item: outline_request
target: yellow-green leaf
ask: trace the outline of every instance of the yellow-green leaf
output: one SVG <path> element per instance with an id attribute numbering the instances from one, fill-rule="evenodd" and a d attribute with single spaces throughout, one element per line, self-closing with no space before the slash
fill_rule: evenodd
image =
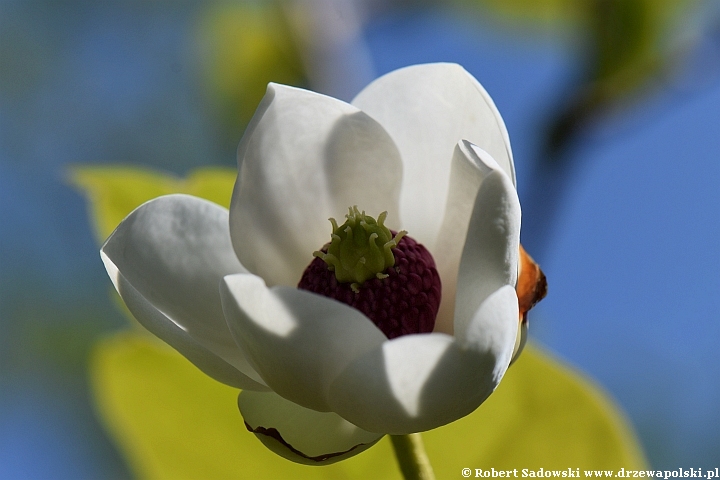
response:
<path id="1" fill-rule="evenodd" d="M 236 135 L 250 119 L 265 92 L 268 83 L 273 82 L 291 85 L 303 84 L 304 74 L 298 45 L 285 19 L 285 11 L 273 2 L 212 2 L 207 5 L 201 16 L 197 31 L 197 43 L 202 46 L 202 60 L 204 77 L 209 96 L 232 135 Z"/>
<path id="2" fill-rule="evenodd" d="M 202 168 L 194 171 L 185 179 L 165 173 L 143 168 L 123 166 L 74 167 L 70 173 L 70 181 L 84 193 L 89 203 L 91 217 L 99 243 L 103 242 L 124 218 L 137 207 L 143 203 L 159 196 L 174 193 L 184 193 L 204 198 L 228 208 L 236 175 L 236 169 L 218 167 Z"/>
<path id="3" fill-rule="evenodd" d="M 484 404 L 468 417 L 425 434 L 425 440 L 428 453 L 433 461 L 438 478 L 449 478 L 457 476 L 459 466 L 490 469 L 538 468 L 551 469 L 640 469 L 647 465 L 636 438 L 625 419 L 606 394 L 584 376 L 554 359 L 536 347 L 529 345 L 518 361 L 509 369 L 499 387 Z"/>
<path id="4" fill-rule="evenodd" d="M 325 467 L 299 465 L 284 459 L 271 452 L 251 433 L 247 431 L 237 406 L 238 390 L 213 381 L 168 346 L 142 335 L 121 333 L 98 344 L 91 365 L 91 377 L 100 416 L 138 477 L 150 479 L 324 479 L 401 479 L 389 443 L 385 438 L 377 445 L 349 460 Z"/>
<path id="5" fill-rule="evenodd" d="M 233 168 L 211 167 L 196 170 L 190 173 L 185 182 L 184 193 L 200 197 L 216 203 L 226 208 L 229 208 L 234 184 L 237 177 L 237 170 Z"/>
<path id="6" fill-rule="evenodd" d="M 584 16 L 589 1 L 579 0 L 459 0 L 460 4 L 472 7 L 487 9 L 500 15 L 525 22 L 531 22 L 536 23 L 540 26 L 553 25 L 563 22 L 576 22 Z"/>
<path id="7" fill-rule="evenodd" d="M 388 439 L 350 460 L 325 467 L 311 467 L 294 464 L 273 454 L 246 430 L 236 406 L 237 391 L 213 381 L 164 344 L 141 335 L 121 333 L 98 344 L 92 360 L 92 382 L 100 415 L 139 478 L 160 479 L 226 478 L 245 479 L 366 479 L 401 479 Z M 582 376 L 530 346 L 508 373 L 498 389 L 476 412 L 461 420 L 422 435 L 438 479 L 461 478 L 461 468 L 598 469 L 641 469 L 645 463 L 637 443 L 621 415 L 601 391 Z"/>

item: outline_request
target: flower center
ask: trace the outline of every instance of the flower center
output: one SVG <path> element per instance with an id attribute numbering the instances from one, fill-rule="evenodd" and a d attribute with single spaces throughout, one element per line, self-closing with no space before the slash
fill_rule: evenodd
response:
<path id="1" fill-rule="evenodd" d="M 319 251 L 313 252 L 313 256 L 320 258 L 328 265 L 328 269 L 335 272 L 336 280 L 341 283 L 351 282 L 352 291 L 359 292 L 358 288 L 367 280 L 374 277 L 381 279 L 387 277 L 383 272 L 389 267 L 394 266 L 395 260 L 392 250 L 407 232 L 401 231 L 393 235 L 388 228 L 383 225 L 388 213 L 383 211 L 378 217 L 377 221 L 354 206 L 346 216 L 346 222 L 339 227 L 334 217 L 329 219 L 333 227 L 330 244 L 326 246 L 326 251 Z"/>
<path id="2" fill-rule="evenodd" d="M 297 287 L 333 298 L 361 311 L 369 318 L 390 338 L 412 333 L 427 333 L 433 330 L 441 298 L 441 285 L 434 261 L 428 250 L 402 231 L 395 233 L 383 225 L 387 212 L 380 213 L 378 221 L 353 207 L 346 216 L 346 222 L 340 226 L 331 218 L 333 229 L 330 242 L 319 251 L 313 253 L 315 258 L 306 269 Z"/>

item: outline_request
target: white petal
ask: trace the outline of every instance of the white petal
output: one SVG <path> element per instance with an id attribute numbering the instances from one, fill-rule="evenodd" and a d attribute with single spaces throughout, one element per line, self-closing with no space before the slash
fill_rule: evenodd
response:
<path id="1" fill-rule="evenodd" d="M 472 412 L 491 394 L 500 379 L 497 375 L 499 360 L 493 350 L 483 352 L 471 347 L 463 347 L 446 334 L 434 333 L 402 336 L 387 342 L 351 363 L 330 387 L 330 403 L 334 411 L 352 423 L 366 430 L 394 434 L 404 434 L 432 429 L 458 419 Z"/>
<path id="2" fill-rule="evenodd" d="M 481 352 L 491 352 L 496 361 L 496 366 L 491 375 L 499 382 L 510 362 L 515 348 L 519 325 L 518 318 L 519 312 L 517 295 L 513 286 L 505 285 L 490 295 L 483 302 L 467 324 L 458 329 L 455 336 L 459 344 L 465 348 Z"/>
<path id="3" fill-rule="evenodd" d="M 222 370 L 229 364 L 239 371 L 238 378 L 248 377 L 242 388 L 265 388 L 256 372 L 248 364 L 242 352 L 235 344 L 224 320 L 219 291 L 219 283 L 224 275 L 246 271 L 235 256 L 230 242 L 227 210 L 207 201 L 186 195 L 169 195 L 149 201 L 137 208 L 119 225 L 102 247 L 101 254 L 107 270 L 116 288 L 136 318 L 149 330 L 171 345 L 208 373 L 207 364 L 216 364 Z M 211 361 L 210 354 L 219 358 Z"/>
<path id="4" fill-rule="evenodd" d="M 462 332 L 481 304 L 489 295 L 506 285 L 515 286 L 517 282 L 521 214 L 519 201 L 513 185 L 505 173 L 497 170 L 492 172 L 484 179 L 476 196 L 458 272 L 454 320 L 455 336 Z"/>
<path id="5" fill-rule="evenodd" d="M 402 226 L 415 238 L 433 251 L 445 209 L 451 160 L 455 146 L 460 139 L 466 139 L 490 153 L 513 181 L 515 177 L 511 150 L 505 125 L 492 100 L 482 86 L 459 65 L 439 63 L 413 66 L 396 70 L 374 81 L 351 102 L 380 122 L 390 134 L 400 150 L 404 165 L 401 205 Z"/>
<path id="6" fill-rule="evenodd" d="M 434 257 L 442 284 L 442 298 L 434 331 L 453 334 L 453 325 L 455 297 L 459 264 L 477 195 L 483 180 L 491 173 L 500 168 L 490 154 L 463 139 L 456 145 L 452 161 L 448 194 L 442 225 L 434 253 Z"/>
<path id="7" fill-rule="evenodd" d="M 238 399 L 238 404 L 246 425 L 265 445 L 276 453 L 294 462 L 312 465 L 324 465 L 336 462 L 358 454 L 376 443 L 384 435 L 365 431 L 330 412 L 319 412 L 304 408 L 273 393 L 242 391 Z"/>
<path id="8" fill-rule="evenodd" d="M 402 166 L 398 151 L 389 135 L 376 121 L 349 104 L 312 92 L 271 83 L 238 148 L 239 173 L 232 199 L 230 221 L 233 243 L 239 259 L 249 271 L 262 277 L 271 285 L 297 285 L 305 268 L 313 259 L 312 254 L 330 240 L 331 226 L 327 219 L 334 216 L 341 224 L 348 207 L 355 205 L 374 217 L 383 211 L 389 211 L 388 224 L 391 228 L 400 224 L 398 203 Z"/>
<path id="9" fill-rule="evenodd" d="M 330 384 L 348 363 L 387 340 L 383 333 L 362 313 L 340 302 L 302 290 L 281 286 L 268 289 L 262 278 L 249 274 L 226 276 L 221 290 L 224 308 L 228 324 L 238 344 L 242 346 L 249 360 L 266 383 L 278 394 L 305 407 L 328 412 L 327 393 Z"/>

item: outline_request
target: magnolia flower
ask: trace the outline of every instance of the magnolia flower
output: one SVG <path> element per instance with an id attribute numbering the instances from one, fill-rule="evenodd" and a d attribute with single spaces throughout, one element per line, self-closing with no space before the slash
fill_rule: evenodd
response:
<path id="1" fill-rule="evenodd" d="M 519 244 L 520 214 L 511 150 L 505 126 L 494 104 L 481 85 L 458 64 L 431 64 L 402 68 L 372 82 L 350 104 L 299 88 L 270 84 L 238 147 L 238 175 L 229 212 L 213 203 L 187 195 L 166 195 L 140 206 L 123 221 L 102 247 L 101 256 L 117 291 L 138 321 L 214 379 L 242 390 L 237 401 L 247 427 L 272 450 L 297 462 L 316 464 L 333 462 L 361 452 L 387 434 L 404 434 L 436 428 L 470 414 L 493 392 L 524 340 L 523 316 L 536 294 L 519 306 L 516 288 L 522 264 Z M 361 312 L 335 300 L 296 288 L 314 253 L 330 240 L 329 217 L 339 218 L 353 205 L 372 213 L 387 212 L 386 225 L 393 230 L 404 230 L 432 254 L 442 283 L 442 298 L 433 333 L 402 335 L 391 340 Z"/>

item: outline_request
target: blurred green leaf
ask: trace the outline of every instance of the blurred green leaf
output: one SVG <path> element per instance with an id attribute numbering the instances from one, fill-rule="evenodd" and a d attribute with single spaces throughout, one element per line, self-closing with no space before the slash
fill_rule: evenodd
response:
<path id="1" fill-rule="evenodd" d="M 125 217 L 142 203 L 162 195 L 174 193 L 185 193 L 207 199 L 228 208 L 237 173 L 235 169 L 216 167 L 198 169 L 191 173 L 185 180 L 165 173 L 128 166 L 109 166 L 89 167 L 74 167 L 70 173 L 70 180 L 88 199 L 92 220 L 98 240 L 101 244 Z"/>
<path id="2" fill-rule="evenodd" d="M 585 8 L 587 1 L 579 0 L 460 0 L 461 4 L 487 9 L 510 19 L 539 24 L 538 26 L 555 25 L 564 22 L 576 22 L 584 16 Z"/>
<path id="3" fill-rule="evenodd" d="M 335 479 L 355 478 L 400 479 L 389 442 L 385 439 L 369 450 L 346 461 L 325 467 L 303 466 L 283 459 L 270 451 L 251 433 L 247 431 L 237 406 L 237 390 L 219 383 L 206 376 L 176 352 L 158 341 L 139 335 L 123 333 L 99 343 L 92 360 L 91 378 L 100 415 L 138 477 L 153 479 L 294 479 L 298 478 Z"/>
<path id="4" fill-rule="evenodd" d="M 229 209 L 232 194 L 238 171 L 234 168 L 225 168 L 219 167 L 211 168 L 207 168 L 198 169 L 190 173 L 185 182 L 184 189 L 184 193 L 200 197 L 218 204 Z"/>
<path id="5" fill-rule="evenodd" d="M 592 55 L 593 60 L 588 66 L 589 80 L 596 82 L 591 88 L 597 90 L 594 95 L 600 97 L 595 101 L 608 103 L 619 99 L 632 93 L 673 66 L 675 52 L 671 52 L 670 45 L 673 34 L 683 13 L 696 2 L 692 0 L 593 0 L 588 2 L 587 23 L 593 50 Z"/>
<path id="6" fill-rule="evenodd" d="M 638 443 L 626 420 L 606 394 L 585 377 L 531 344 L 526 348 L 518 361 L 509 369 L 499 387 L 481 407 L 467 417 L 424 435 L 428 454 L 433 462 L 438 478 L 450 478 L 456 476 L 459 467 L 508 469 L 525 468 L 565 469 L 570 468 L 591 469 L 640 469 L 647 465 Z"/>
<path id="7" fill-rule="evenodd" d="M 399 471 L 387 437 L 371 449 L 346 461 L 325 467 L 309 467 L 286 461 L 267 450 L 245 427 L 236 405 L 237 390 L 223 385 L 204 375 L 176 352 L 158 341 L 139 335 L 123 333 L 99 343 L 92 360 L 92 381 L 100 415 L 139 478 L 233 478 L 266 479 L 292 478 L 343 479 L 347 478 L 400 479 Z M 510 370 L 498 389 L 485 404 L 466 418 L 424 434 L 425 444 L 438 479 L 459 478 L 463 467 L 504 469 L 521 468 L 640 469 L 645 463 L 635 440 L 621 415 L 599 389 L 576 373 L 531 346 Z"/>
<path id="8" fill-rule="evenodd" d="M 223 3 L 210 3 L 202 15 L 198 30 L 198 43 L 204 47 L 201 55 L 207 88 L 211 98 L 232 135 L 236 136 L 250 119 L 265 92 L 268 83 L 273 82 L 291 85 L 300 85 L 305 81 L 300 54 L 280 4 L 273 2 L 245 2 Z"/>

